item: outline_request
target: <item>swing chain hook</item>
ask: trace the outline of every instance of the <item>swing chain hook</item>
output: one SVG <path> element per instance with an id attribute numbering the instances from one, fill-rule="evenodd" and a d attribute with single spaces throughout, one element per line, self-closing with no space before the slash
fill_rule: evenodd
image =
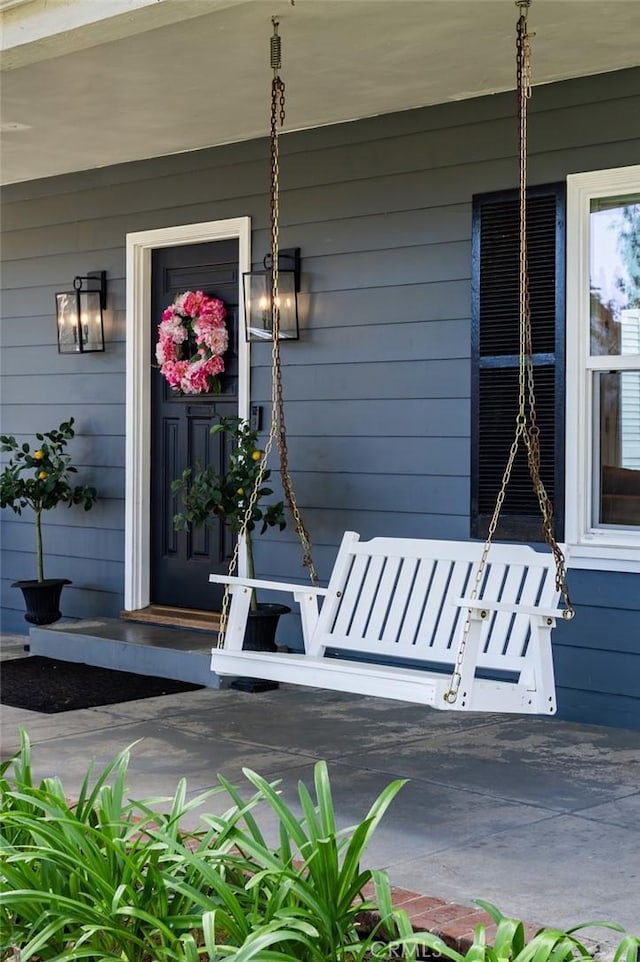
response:
<path id="1" fill-rule="evenodd" d="M 271 68 L 277 73 L 281 67 L 281 38 L 278 33 L 279 21 L 277 17 L 273 16 L 271 19 L 273 27 L 273 33 L 270 42 L 270 60 Z"/>

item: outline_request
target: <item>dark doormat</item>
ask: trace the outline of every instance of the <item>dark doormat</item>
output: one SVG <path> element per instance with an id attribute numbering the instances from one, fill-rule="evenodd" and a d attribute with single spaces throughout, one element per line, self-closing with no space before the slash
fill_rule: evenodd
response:
<path id="1" fill-rule="evenodd" d="M 115 704 L 162 695 L 198 690 L 204 686 L 161 678 L 56 660 L 39 656 L 2 661 L 0 665 L 0 704 L 48 714 Z"/>

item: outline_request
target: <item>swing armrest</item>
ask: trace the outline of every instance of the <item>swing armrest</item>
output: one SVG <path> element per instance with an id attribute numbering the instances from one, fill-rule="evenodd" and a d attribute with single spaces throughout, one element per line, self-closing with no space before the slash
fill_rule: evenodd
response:
<path id="1" fill-rule="evenodd" d="M 209 583 L 229 584 L 232 589 L 245 587 L 251 589 L 261 589 L 291 593 L 295 595 L 313 595 L 321 597 L 326 595 L 328 589 L 312 585 L 296 584 L 270 581 L 218 574 L 209 574 Z"/>
<path id="2" fill-rule="evenodd" d="M 453 603 L 458 607 L 480 611 L 484 610 L 494 612 L 504 612 L 516 614 L 523 614 L 538 617 L 556 619 L 561 619 L 564 617 L 562 609 L 551 609 L 515 603 L 481 600 L 483 599 L 458 598 Z"/>

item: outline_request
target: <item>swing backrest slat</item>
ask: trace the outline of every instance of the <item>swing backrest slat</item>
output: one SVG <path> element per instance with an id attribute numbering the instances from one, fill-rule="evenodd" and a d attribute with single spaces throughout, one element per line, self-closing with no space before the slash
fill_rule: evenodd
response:
<path id="1" fill-rule="evenodd" d="M 349 652 L 381 658 L 453 664 L 467 611 L 455 603 L 462 597 L 470 597 L 483 546 L 479 543 L 408 539 L 377 538 L 362 543 L 356 534 L 348 532 L 344 537 L 314 634 L 313 649 Z M 557 603 L 553 557 L 525 546 L 493 544 L 478 592 L 478 599 L 552 609 Z M 477 666 L 508 671 L 521 671 L 531 636 L 530 615 L 500 611 L 492 613 L 483 626 L 482 645 Z"/>

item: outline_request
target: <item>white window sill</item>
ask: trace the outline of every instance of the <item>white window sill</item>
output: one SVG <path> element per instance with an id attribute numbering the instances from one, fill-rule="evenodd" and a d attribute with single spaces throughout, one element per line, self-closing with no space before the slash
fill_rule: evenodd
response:
<path id="1" fill-rule="evenodd" d="M 567 543 L 568 559 L 568 567 L 575 569 L 585 569 L 618 572 L 640 573 L 640 536 L 636 539 L 633 535 L 626 538 L 624 544 L 612 544 L 609 538 L 606 545 L 597 537 L 586 536 L 580 544 Z"/>

